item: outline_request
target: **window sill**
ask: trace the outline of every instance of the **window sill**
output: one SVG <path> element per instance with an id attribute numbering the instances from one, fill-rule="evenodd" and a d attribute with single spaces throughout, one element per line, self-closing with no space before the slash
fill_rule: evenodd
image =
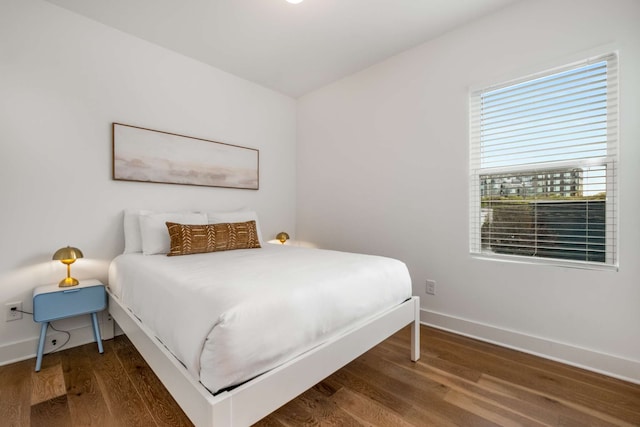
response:
<path id="1" fill-rule="evenodd" d="M 617 265 L 579 261 L 573 261 L 545 258 L 528 257 L 512 255 L 502 255 L 486 253 L 470 253 L 472 258 L 481 260 L 501 262 L 521 264 L 537 265 L 559 267 L 592 270 L 609 271 L 616 272 L 619 270 L 619 266 Z"/>

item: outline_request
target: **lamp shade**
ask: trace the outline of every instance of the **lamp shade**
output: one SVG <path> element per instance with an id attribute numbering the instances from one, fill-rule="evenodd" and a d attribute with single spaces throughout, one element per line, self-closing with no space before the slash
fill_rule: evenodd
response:
<path id="1" fill-rule="evenodd" d="M 83 254 L 81 250 L 77 248 L 68 246 L 67 247 L 61 248 L 56 251 L 51 259 L 60 261 L 65 260 L 74 260 L 79 258 L 83 258 Z"/>

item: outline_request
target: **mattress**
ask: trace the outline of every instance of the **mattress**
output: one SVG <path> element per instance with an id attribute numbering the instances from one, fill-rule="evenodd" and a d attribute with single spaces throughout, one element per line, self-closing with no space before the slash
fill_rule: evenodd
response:
<path id="1" fill-rule="evenodd" d="M 109 269 L 109 286 L 112 292 L 166 346 L 194 377 L 213 393 L 238 385 L 274 368 L 322 343 L 331 337 L 341 334 L 411 297 L 411 281 L 405 263 L 385 257 L 268 244 L 261 248 L 171 257 L 164 255 L 123 254 L 113 260 Z"/>

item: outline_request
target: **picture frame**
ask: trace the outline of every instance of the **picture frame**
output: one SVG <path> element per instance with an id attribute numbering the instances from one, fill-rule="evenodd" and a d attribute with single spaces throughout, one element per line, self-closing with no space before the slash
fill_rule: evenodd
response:
<path id="1" fill-rule="evenodd" d="M 259 190 L 259 150 L 215 141 L 113 122 L 112 127 L 112 176 L 114 180 L 205 186 L 255 190 Z"/>

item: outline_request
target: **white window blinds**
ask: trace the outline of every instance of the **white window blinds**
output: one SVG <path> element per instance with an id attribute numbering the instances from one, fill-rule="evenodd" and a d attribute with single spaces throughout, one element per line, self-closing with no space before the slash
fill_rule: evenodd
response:
<path id="1" fill-rule="evenodd" d="M 564 264 L 616 265 L 617 147 L 618 121 L 617 100 L 617 55 L 611 54 L 504 84 L 472 92 L 470 102 L 471 176 L 470 193 L 470 249 L 472 253 L 492 257 L 522 257 Z"/>

